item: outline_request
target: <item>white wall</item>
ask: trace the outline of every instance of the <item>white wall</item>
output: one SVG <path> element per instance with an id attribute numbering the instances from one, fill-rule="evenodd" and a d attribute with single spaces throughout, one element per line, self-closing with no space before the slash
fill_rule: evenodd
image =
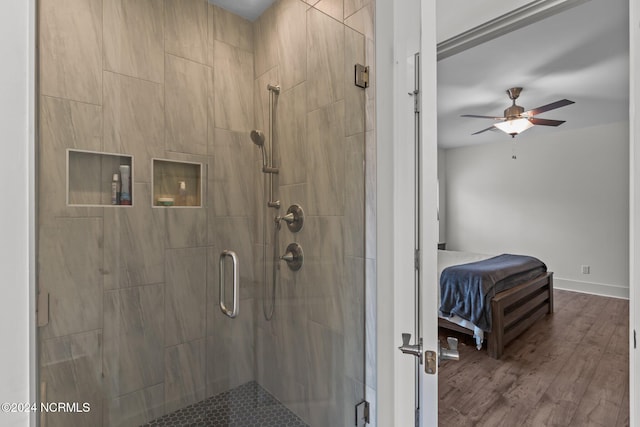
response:
<path id="1" fill-rule="evenodd" d="M 0 275 L 2 282 L 2 293 L 0 299 L 0 341 L 2 345 L 0 352 L 0 402 L 33 402 L 30 385 L 31 368 L 33 360 L 29 352 L 34 342 L 30 332 L 30 249 L 31 238 L 30 225 L 30 200 L 32 194 L 29 170 L 33 152 L 32 120 L 33 78 L 33 52 L 32 45 L 33 22 L 30 16 L 34 10 L 33 1 L 15 0 L 5 0 L 2 4 L 2 12 L 0 16 L 0 56 L 3 60 L 0 69 L 0 138 L 2 142 L 3 164 L 0 170 L 0 180 L 3 184 L 3 197 L 6 206 L 0 212 L 0 233 L 2 240 L 0 247 Z M 0 426 L 21 426 L 29 424 L 29 413 L 12 413 L 0 412 Z"/>
<path id="2" fill-rule="evenodd" d="M 543 260 L 554 273 L 556 287 L 592 293 L 628 298 L 629 294 L 629 192 L 629 139 L 628 122 L 572 131 L 559 129 L 533 129 L 514 139 L 501 137 L 494 144 L 447 150 L 445 165 L 447 188 L 446 200 L 447 210 L 447 249 L 496 254 L 506 252 L 533 255 Z M 590 265 L 591 274 L 581 274 L 581 265 Z M 511 159 L 514 142 L 517 160 Z"/>
<path id="3" fill-rule="evenodd" d="M 438 242 L 446 242 L 446 193 L 447 189 L 446 176 L 446 150 L 438 148 L 438 159 L 437 163 L 438 185 L 439 189 L 438 194 L 438 215 L 439 235 Z"/>

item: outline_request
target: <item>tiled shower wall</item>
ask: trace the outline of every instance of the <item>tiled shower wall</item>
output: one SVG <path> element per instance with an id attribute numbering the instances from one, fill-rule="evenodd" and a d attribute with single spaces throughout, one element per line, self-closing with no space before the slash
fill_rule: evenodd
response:
<path id="1" fill-rule="evenodd" d="M 268 83 L 279 83 L 281 91 L 276 100 L 274 130 L 275 164 L 281 168 L 277 178 L 277 194 L 284 212 L 291 203 L 301 204 L 305 211 L 305 225 L 299 233 L 292 234 L 285 226 L 279 234 L 279 252 L 283 254 L 289 242 L 298 242 L 305 251 L 304 266 L 297 272 L 292 272 L 282 263 L 273 320 L 266 322 L 257 308 L 257 381 L 312 426 L 353 426 L 355 404 L 365 398 L 365 381 L 371 388 L 366 394 L 370 401 L 374 393 L 375 314 L 373 304 L 375 273 L 374 207 L 373 176 L 376 167 L 367 161 L 375 159 L 373 127 L 373 87 L 366 90 L 354 86 L 354 64 L 373 64 L 373 2 L 368 0 L 278 0 L 254 22 L 255 76 L 254 98 L 256 126 L 269 133 L 269 94 L 266 88 Z M 265 218 L 269 225 L 274 214 L 272 208 Z M 368 315 L 365 341 L 365 301 Z M 265 213 L 264 202 L 255 204 Z M 267 240 L 272 244 L 271 224 Z"/>
<path id="2" fill-rule="evenodd" d="M 47 426 L 135 425 L 254 379 L 313 426 L 352 425 L 351 403 L 362 399 L 365 375 L 370 402 L 375 395 L 375 360 L 375 340 L 375 191 L 373 86 L 365 91 L 352 85 L 354 63 L 373 63 L 373 0 L 279 0 L 254 24 L 200 0 L 40 0 L 40 110 L 39 287 L 51 295 L 50 324 L 40 329 L 40 361 L 44 400 L 92 403 L 88 414 L 47 414 Z M 275 162 L 282 172 L 276 177 L 276 194 L 283 204 L 281 215 L 290 203 L 301 203 L 308 218 L 302 231 L 294 236 L 285 227 L 280 233 L 279 253 L 292 240 L 305 248 L 305 266 L 296 274 L 281 266 L 274 320 L 266 323 L 262 316 L 262 220 L 270 227 L 275 211 L 264 208 L 260 153 L 247 136 L 255 127 L 269 134 L 267 82 L 282 85 L 275 109 Z M 70 148 L 134 155 L 134 207 L 69 207 L 65 205 L 65 149 Z M 151 208 L 151 161 L 152 157 L 204 163 L 205 169 L 205 207 L 196 209 Z M 224 249 L 234 249 L 240 257 L 241 291 L 240 314 L 233 322 L 217 309 L 217 255 Z M 270 257 L 274 237 L 269 227 L 268 237 Z M 364 304 L 367 308 L 366 341 L 364 335 Z"/>
<path id="3" fill-rule="evenodd" d="M 255 194 L 260 157 L 247 132 L 254 126 L 253 91 L 253 39 L 251 23 L 200 0 L 40 0 L 39 287 L 50 294 L 50 323 L 40 329 L 40 362 L 45 401 L 90 402 L 91 412 L 80 414 L 45 414 L 48 426 L 136 425 L 255 378 L 254 366 L 254 254 Z M 133 207 L 66 207 L 65 202 L 65 164 L 67 148 L 130 154 L 134 156 Z M 205 208 L 151 208 L 151 161 L 153 157 L 204 163 L 205 171 Z M 234 249 L 239 255 L 242 288 L 241 315 L 234 322 L 222 315 L 217 306 L 217 257 L 222 249 Z"/>

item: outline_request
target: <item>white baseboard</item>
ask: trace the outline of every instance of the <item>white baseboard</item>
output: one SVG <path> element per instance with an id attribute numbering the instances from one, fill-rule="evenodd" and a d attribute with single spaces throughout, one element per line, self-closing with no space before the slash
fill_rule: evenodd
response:
<path id="1" fill-rule="evenodd" d="M 557 289 L 603 296 L 616 298 L 629 299 L 629 288 L 615 285 L 580 281 L 558 278 L 554 276 L 553 280 L 554 288 Z"/>

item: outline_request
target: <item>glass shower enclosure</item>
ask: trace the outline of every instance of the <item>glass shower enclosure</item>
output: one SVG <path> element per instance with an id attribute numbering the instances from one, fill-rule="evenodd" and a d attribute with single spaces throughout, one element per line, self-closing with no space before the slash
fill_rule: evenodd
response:
<path id="1" fill-rule="evenodd" d="M 368 217 L 374 196 L 366 178 L 371 122 L 365 113 L 372 94 L 354 84 L 354 66 L 372 61 L 372 4 L 368 1 L 327 1 L 277 0 L 256 17 L 246 18 L 205 0 L 39 0 L 38 279 L 39 303 L 38 355 L 41 402 L 69 402 L 61 411 L 41 413 L 41 426 L 174 426 L 179 425 L 246 426 L 252 425 L 353 426 L 357 404 L 364 400 L 373 372 L 364 319 L 373 312 L 365 290 L 367 272 L 372 270 Z"/>

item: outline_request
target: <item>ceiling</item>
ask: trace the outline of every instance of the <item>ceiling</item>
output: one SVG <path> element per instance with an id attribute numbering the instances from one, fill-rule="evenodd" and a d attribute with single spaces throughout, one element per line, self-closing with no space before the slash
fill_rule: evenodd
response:
<path id="1" fill-rule="evenodd" d="M 243 17 L 251 21 L 253 21 L 259 17 L 275 0 L 207 0 L 211 3 L 219 6 L 226 10 Z"/>
<path id="2" fill-rule="evenodd" d="M 629 75 L 628 34 L 628 0 L 592 0 L 578 6 L 452 56 L 438 62 L 438 146 L 444 149 L 507 140 L 511 140 L 510 136 L 499 131 L 488 131 L 478 135 L 470 134 L 491 126 L 493 121 L 489 119 L 461 118 L 462 114 L 502 116 L 504 109 L 511 105 L 505 89 L 517 86 L 524 88 L 517 102 L 525 111 L 565 98 L 572 100 L 574 104 L 541 114 L 537 117 L 567 121 L 559 127 L 536 126 L 517 136 L 518 140 L 539 137 L 549 133 L 623 121 L 628 118 Z"/>

